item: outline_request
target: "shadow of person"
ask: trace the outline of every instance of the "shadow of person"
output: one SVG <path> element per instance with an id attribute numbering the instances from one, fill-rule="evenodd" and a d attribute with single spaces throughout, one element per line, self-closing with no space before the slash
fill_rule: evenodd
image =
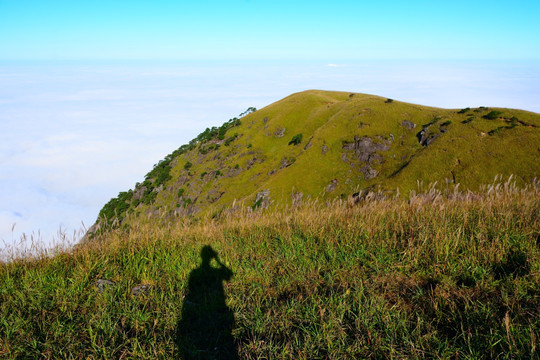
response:
<path id="1" fill-rule="evenodd" d="M 234 273 L 219 260 L 217 252 L 207 245 L 202 248 L 201 253 L 202 262 L 200 266 L 191 271 L 188 282 L 187 294 L 184 299 L 181 318 L 177 324 L 176 339 L 179 355 L 183 359 L 238 359 L 238 355 L 231 331 L 234 326 L 234 313 L 226 306 L 223 282 L 229 280 Z M 212 267 L 211 262 L 213 258 L 219 267 Z"/>

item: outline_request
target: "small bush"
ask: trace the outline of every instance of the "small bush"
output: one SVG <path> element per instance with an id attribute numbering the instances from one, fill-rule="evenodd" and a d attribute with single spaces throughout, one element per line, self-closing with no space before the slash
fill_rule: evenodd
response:
<path id="1" fill-rule="evenodd" d="M 184 169 L 187 170 L 189 170 L 192 166 L 193 164 L 191 162 L 187 161 L 184 165 Z"/>
<path id="2" fill-rule="evenodd" d="M 177 195 L 179 198 L 182 197 L 185 192 L 185 189 L 184 188 L 180 188 L 178 191 Z"/>
<path id="3" fill-rule="evenodd" d="M 301 143 L 303 136 L 301 133 L 292 137 L 291 141 L 287 144 L 290 145 L 297 145 Z"/>
<path id="4" fill-rule="evenodd" d="M 470 111 L 470 109 L 471 108 L 467 107 L 463 109 L 462 108 L 459 112 L 458 110 L 458 114 L 464 114 Z"/>
<path id="5" fill-rule="evenodd" d="M 511 126 L 510 124 L 511 129 L 512 128 L 516 127 L 518 122 L 519 122 L 519 119 L 515 116 L 510 119 Z"/>
<path id="6" fill-rule="evenodd" d="M 183 199 L 183 207 L 185 208 L 190 205 L 192 204 L 192 200 L 189 198 L 185 198 L 187 199 Z"/>
<path id="7" fill-rule="evenodd" d="M 487 114 L 482 117 L 489 120 L 494 120 L 498 118 L 502 113 L 503 112 L 494 110 L 492 111 L 491 111 Z"/>
<path id="8" fill-rule="evenodd" d="M 394 100 L 390 98 L 389 98 L 384 102 L 387 103 L 392 103 Z"/>
<path id="9" fill-rule="evenodd" d="M 201 172 L 200 178 L 202 179 L 207 173 L 205 170 L 202 174 Z"/>
<path id="10" fill-rule="evenodd" d="M 224 144 L 225 146 L 229 146 L 231 142 L 235 140 L 238 136 L 238 134 L 236 133 L 231 137 L 227 138 L 227 139 Z"/>
<path id="11" fill-rule="evenodd" d="M 461 122 L 464 124 L 471 122 L 474 118 L 475 117 L 470 117 L 465 120 Z"/>
<path id="12" fill-rule="evenodd" d="M 448 120 L 444 122 L 439 126 L 448 126 L 452 123 L 450 122 L 452 121 Z"/>

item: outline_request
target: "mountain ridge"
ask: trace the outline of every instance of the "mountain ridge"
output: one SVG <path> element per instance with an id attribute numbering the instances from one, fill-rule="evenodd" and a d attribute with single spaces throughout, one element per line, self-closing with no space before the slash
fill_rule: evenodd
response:
<path id="1" fill-rule="evenodd" d="M 104 206 L 92 231 L 105 225 L 131 224 L 140 216 L 173 218 L 209 214 L 216 216 L 242 203 L 254 209 L 281 206 L 295 206 L 307 199 L 346 198 L 364 191 L 376 189 L 386 194 L 407 193 L 417 189 L 419 182 L 426 184 L 437 182 L 448 187 L 459 185 L 467 189 L 478 190 L 481 185 L 490 183 L 496 175 L 515 175 L 518 182 L 528 183 L 540 173 L 540 114 L 520 110 L 501 108 L 485 108 L 445 109 L 401 102 L 374 95 L 334 91 L 308 90 L 290 95 L 259 110 L 252 108 L 218 127 L 208 128 L 195 139 L 171 153 L 147 174 L 143 183 L 137 183 L 133 190 L 121 193 Z"/>

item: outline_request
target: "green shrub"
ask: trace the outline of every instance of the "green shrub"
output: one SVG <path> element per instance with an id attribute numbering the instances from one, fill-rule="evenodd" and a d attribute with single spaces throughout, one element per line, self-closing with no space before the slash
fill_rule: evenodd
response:
<path id="1" fill-rule="evenodd" d="M 502 113 L 503 112 L 499 111 L 494 110 L 483 116 L 483 118 L 490 120 L 493 120 L 498 118 Z"/>
<path id="2" fill-rule="evenodd" d="M 200 178 L 202 179 L 207 173 L 205 170 L 202 174 L 201 172 Z"/>
<path id="3" fill-rule="evenodd" d="M 116 219 L 120 222 L 124 219 L 126 212 L 129 208 L 131 200 L 133 196 L 133 192 L 134 191 L 130 190 L 126 192 L 120 192 L 117 197 L 111 199 L 108 203 L 104 205 L 99 214 L 99 219 L 106 219 L 108 225 L 112 225 Z"/>
<path id="4" fill-rule="evenodd" d="M 384 102 L 387 103 L 392 103 L 394 100 L 390 98 L 389 98 Z"/>
<path id="5" fill-rule="evenodd" d="M 511 129 L 512 128 L 516 127 L 518 122 L 519 122 L 519 119 L 515 116 L 510 119 L 511 126 L 510 124 Z"/>
<path id="6" fill-rule="evenodd" d="M 180 188 L 178 191 L 177 195 L 179 198 L 182 197 L 185 192 L 185 189 L 184 188 Z"/>
<path id="7" fill-rule="evenodd" d="M 224 144 L 225 146 L 229 146 L 231 142 L 235 140 L 238 136 L 238 133 L 235 133 L 234 135 L 228 138 L 227 139 Z"/>
<path id="8" fill-rule="evenodd" d="M 291 141 L 287 144 L 290 145 L 297 145 L 301 143 L 303 136 L 301 133 L 292 137 Z"/>
<path id="9" fill-rule="evenodd" d="M 452 121 L 448 120 L 444 122 L 439 126 L 448 126 L 452 123 L 450 122 Z"/>
<path id="10" fill-rule="evenodd" d="M 467 108 L 461 109 L 459 112 L 458 110 L 458 114 L 464 114 L 470 111 L 470 107 L 465 107 Z"/>
<path id="11" fill-rule="evenodd" d="M 470 117 L 465 120 L 461 122 L 464 124 L 471 122 L 474 118 L 475 117 Z"/>
<path id="12" fill-rule="evenodd" d="M 192 166 L 193 164 L 191 162 L 187 161 L 184 165 L 184 169 L 187 170 L 189 170 Z"/>

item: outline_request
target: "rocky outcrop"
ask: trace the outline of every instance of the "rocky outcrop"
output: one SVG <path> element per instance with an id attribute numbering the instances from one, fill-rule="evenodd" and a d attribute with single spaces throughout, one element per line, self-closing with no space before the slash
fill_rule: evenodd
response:
<path id="1" fill-rule="evenodd" d="M 96 282 L 97 289 L 99 292 L 103 292 L 114 287 L 116 284 L 115 282 L 110 280 L 104 279 L 98 279 Z"/>
<path id="2" fill-rule="evenodd" d="M 326 192 L 329 193 L 334 191 L 338 184 L 338 180 L 336 179 L 332 179 L 330 183 L 326 188 Z"/>
<path id="3" fill-rule="evenodd" d="M 321 154 L 323 155 L 327 153 L 329 149 L 328 148 L 326 145 L 327 144 L 323 144 L 321 148 Z"/>
<path id="4" fill-rule="evenodd" d="M 220 199 L 224 193 L 226 192 L 215 189 L 211 189 L 208 193 L 207 196 L 207 200 L 209 203 L 213 203 Z"/>
<path id="5" fill-rule="evenodd" d="M 416 128 L 417 125 L 413 122 L 408 120 L 403 120 L 401 123 L 401 125 L 407 129 L 411 130 L 415 128 Z"/>
<path id="6" fill-rule="evenodd" d="M 283 158 L 280 164 L 279 169 L 283 169 L 290 166 L 294 163 L 296 159 L 288 157 L 289 158 Z"/>
<path id="7" fill-rule="evenodd" d="M 429 145 L 439 137 L 441 136 L 443 132 L 437 129 L 432 125 L 427 125 L 429 126 L 424 127 L 421 131 L 417 133 L 417 137 L 419 142 L 422 146 L 427 146 Z"/>
<path id="8" fill-rule="evenodd" d="M 370 164 L 376 161 L 379 161 L 383 158 L 376 152 L 383 151 L 388 151 L 390 147 L 391 140 L 383 140 L 383 142 L 378 143 L 374 142 L 372 138 L 368 137 L 359 137 L 355 136 L 353 142 L 349 143 L 344 143 L 341 149 L 347 152 L 349 151 L 353 151 L 357 161 Z"/>
<path id="9" fill-rule="evenodd" d="M 365 180 L 369 180 L 376 177 L 379 173 L 378 171 L 374 169 L 369 165 L 365 165 L 359 169 L 364 174 L 364 178 Z"/>
<path id="10" fill-rule="evenodd" d="M 284 136 L 285 134 L 286 128 L 277 128 L 274 133 L 274 136 L 278 138 L 280 138 Z"/>
<path id="11" fill-rule="evenodd" d="M 304 151 L 305 150 L 309 149 L 312 145 L 312 141 L 313 137 L 311 137 L 308 142 L 304 147 Z"/>
<path id="12" fill-rule="evenodd" d="M 347 142 L 342 145 L 343 154 L 342 155 L 342 160 L 352 165 L 356 165 L 360 167 L 360 171 L 364 176 L 364 180 L 369 180 L 378 176 L 379 172 L 372 165 L 384 163 L 384 157 L 378 152 L 388 151 L 394 139 L 393 135 L 391 133 L 388 139 L 381 136 L 377 136 L 378 143 L 369 137 L 361 137 L 355 136 L 353 142 Z"/>

